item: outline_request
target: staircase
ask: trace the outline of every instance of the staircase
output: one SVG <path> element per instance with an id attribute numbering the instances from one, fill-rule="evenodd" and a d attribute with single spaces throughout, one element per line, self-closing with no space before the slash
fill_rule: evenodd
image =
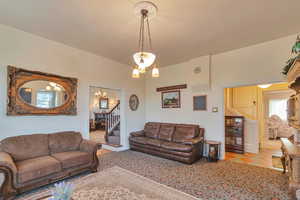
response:
<path id="1" fill-rule="evenodd" d="M 106 124 L 106 130 L 105 139 L 107 143 L 107 144 L 117 146 L 121 145 L 120 144 L 120 102 L 118 102 L 116 106 L 108 113 L 106 115 L 106 120 L 105 118 Z"/>

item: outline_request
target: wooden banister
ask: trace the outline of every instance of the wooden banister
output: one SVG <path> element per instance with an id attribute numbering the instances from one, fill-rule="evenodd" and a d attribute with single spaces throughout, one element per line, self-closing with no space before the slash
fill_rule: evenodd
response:
<path id="1" fill-rule="evenodd" d="M 105 118 L 106 127 L 106 131 L 105 138 L 107 143 L 108 139 L 108 135 L 119 125 L 120 121 L 120 101 L 118 101 L 118 103 L 112 108 L 110 112 L 106 113 Z"/>

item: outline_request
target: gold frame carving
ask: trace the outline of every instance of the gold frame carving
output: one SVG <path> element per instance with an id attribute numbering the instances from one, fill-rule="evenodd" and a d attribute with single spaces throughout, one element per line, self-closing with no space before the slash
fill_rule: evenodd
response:
<path id="1" fill-rule="evenodd" d="M 8 100 L 7 107 L 7 115 L 11 116 L 34 115 L 77 115 L 77 84 L 78 80 L 75 78 L 65 77 L 36 71 L 32 71 L 20 68 L 17 68 L 13 66 L 7 66 L 7 77 L 8 85 L 7 96 Z M 54 82 L 64 87 L 68 95 L 66 102 L 61 106 L 49 109 L 39 108 L 33 106 L 24 102 L 20 96 L 18 91 L 21 86 L 26 83 L 34 80 L 41 80 Z"/>

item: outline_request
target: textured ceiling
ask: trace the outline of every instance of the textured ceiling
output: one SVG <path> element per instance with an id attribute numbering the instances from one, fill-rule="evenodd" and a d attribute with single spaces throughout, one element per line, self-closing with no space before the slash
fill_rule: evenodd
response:
<path id="1" fill-rule="evenodd" d="M 254 0 L 248 1 L 238 0 L 153 0 L 159 9 L 157 17 L 150 21 L 153 40 L 154 51 L 158 56 L 162 66 L 179 63 L 202 55 L 213 54 L 247 46 L 289 35 L 294 34 L 300 31 L 299 21 L 300 17 L 299 9 L 300 5 L 300 0 Z M 138 1 L 119 0 L 4 0 L 0 0 L 0 23 L 7 25 L 53 40 L 109 58 L 125 64 L 132 64 L 131 56 L 137 49 L 137 44 L 139 21 L 134 14 L 133 10 L 134 4 Z"/>

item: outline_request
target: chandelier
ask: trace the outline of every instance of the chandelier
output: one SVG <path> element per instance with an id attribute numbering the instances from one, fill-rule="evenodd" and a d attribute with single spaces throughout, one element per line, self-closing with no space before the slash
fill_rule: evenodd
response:
<path id="1" fill-rule="evenodd" d="M 96 97 L 105 98 L 107 97 L 107 93 L 102 91 L 102 90 L 95 92 L 95 94 L 94 94 Z"/>
<path id="2" fill-rule="evenodd" d="M 156 55 L 153 53 L 151 36 L 149 22 L 149 18 L 153 18 L 156 14 L 157 10 L 157 8 L 153 3 L 146 1 L 141 1 L 143 2 L 138 2 L 135 6 L 135 12 L 141 19 L 140 24 L 139 35 L 138 48 L 139 48 L 138 52 L 134 53 L 133 58 L 135 64 L 134 68 L 132 72 L 132 77 L 135 78 L 139 78 L 141 73 L 142 74 L 146 73 L 146 69 L 152 68 L 152 77 L 159 77 L 159 73 Z M 147 43 L 148 44 L 148 48 L 146 51 Z"/>

